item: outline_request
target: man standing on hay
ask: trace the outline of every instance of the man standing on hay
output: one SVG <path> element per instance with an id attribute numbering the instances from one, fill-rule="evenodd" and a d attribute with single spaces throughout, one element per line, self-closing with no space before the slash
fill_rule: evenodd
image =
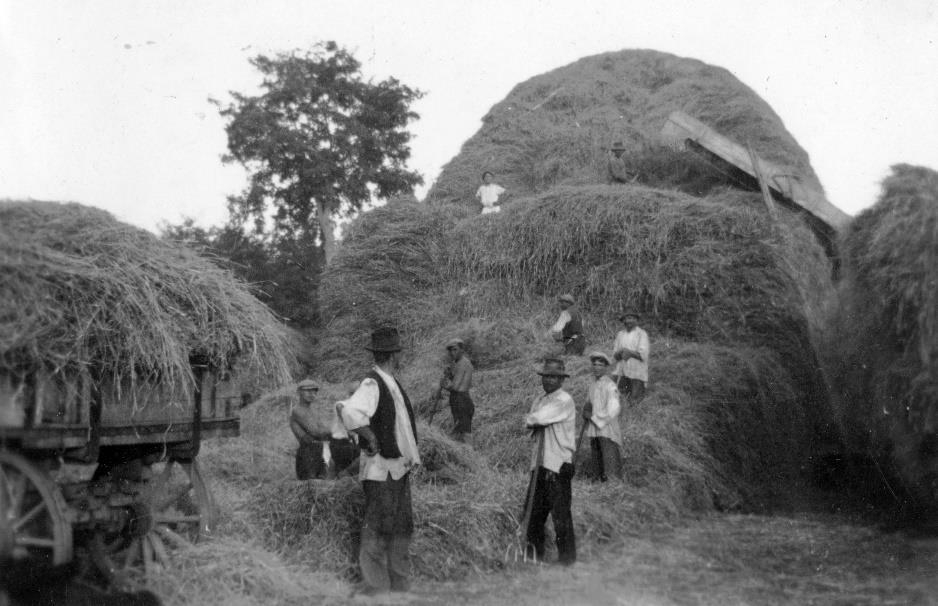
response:
<path id="1" fill-rule="evenodd" d="M 398 331 L 393 328 L 381 328 L 372 333 L 370 350 L 373 354 L 375 365 L 353 394 L 347 399 L 336 404 L 336 408 L 346 428 L 357 434 L 362 450 L 360 473 L 365 499 L 359 558 L 366 594 L 387 591 L 407 591 L 409 587 L 410 565 L 409 547 L 414 527 L 409 473 L 420 461 L 414 412 L 407 394 L 394 376 L 399 368 L 401 347 Z"/>
<path id="2" fill-rule="evenodd" d="M 637 312 L 629 311 L 622 314 L 617 318 L 624 324 L 624 329 L 617 333 L 614 345 L 614 357 L 617 361 L 615 373 L 616 381 L 621 395 L 628 398 L 631 404 L 639 402 L 644 396 L 648 379 L 648 366 L 650 351 L 650 342 L 647 333 L 638 326 L 639 316 Z"/>
<path id="3" fill-rule="evenodd" d="M 541 377 L 544 394 L 536 398 L 524 420 L 526 429 L 531 430 L 534 439 L 530 469 L 531 477 L 523 522 L 527 518 L 525 553 L 543 561 L 545 549 L 545 526 L 548 515 L 552 516 L 558 553 L 558 563 L 565 565 L 573 564 L 576 559 L 575 537 L 571 511 L 572 491 L 571 483 L 574 472 L 573 459 L 575 447 L 575 428 L 576 410 L 572 397 L 560 387 L 568 376 L 563 360 L 549 358 L 544 360 L 543 367 L 538 373 Z"/>
<path id="4" fill-rule="evenodd" d="M 441 382 L 441 387 L 449 391 L 449 402 L 454 422 L 453 435 L 457 441 L 471 443 L 472 431 L 471 423 L 474 413 L 474 404 L 469 393 L 471 387 L 473 371 L 473 366 L 464 350 L 465 346 L 462 339 L 454 338 L 449 341 L 446 346 L 451 362 Z"/>
<path id="5" fill-rule="evenodd" d="M 619 394 L 616 383 L 607 375 L 613 360 L 606 354 L 599 351 L 594 351 L 589 354 L 591 369 L 594 380 L 589 389 L 587 402 L 582 413 L 587 426 L 586 433 L 590 440 L 591 460 L 594 480 L 605 482 L 610 478 L 622 480 L 621 450 L 622 440 L 619 422 L 620 405 Z"/>
<path id="6" fill-rule="evenodd" d="M 325 413 L 316 401 L 320 386 L 316 381 L 308 378 L 297 383 L 298 403 L 290 413 L 290 427 L 299 443 L 295 461 L 296 478 L 300 480 L 335 478 L 352 465 L 358 455 L 358 448 L 332 409 Z"/>
<path id="7" fill-rule="evenodd" d="M 561 311 L 557 320 L 550 330 L 551 334 L 555 341 L 562 341 L 564 345 L 564 354 L 569 355 L 582 355 L 585 349 L 586 341 L 583 330 L 581 317 L 575 305 L 575 299 L 570 293 L 564 293 L 558 299 Z"/>

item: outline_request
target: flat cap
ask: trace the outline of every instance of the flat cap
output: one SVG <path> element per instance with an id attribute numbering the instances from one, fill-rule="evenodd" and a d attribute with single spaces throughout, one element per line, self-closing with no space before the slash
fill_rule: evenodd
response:
<path id="1" fill-rule="evenodd" d="M 607 366 L 612 366 L 612 360 L 610 356 L 603 352 L 597 350 L 589 353 L 588 357 L 591 362 L 597 359 L 604 361 Z"/>
<path id="2" fill-rule="evenodd" d="M 446 344 L 446 349 L 450 349 L 450 348 L 458 346 L 463 348 L 465 344 L 463 340 L 459 338 L 453 338 L 448 340 Z"/>
<path id="3" fill-rule="evenodd" d="M 297 383 L 297 390 L 317 390 L 321 388 L 318 382 L 310 378 L 306 378 Z"/>

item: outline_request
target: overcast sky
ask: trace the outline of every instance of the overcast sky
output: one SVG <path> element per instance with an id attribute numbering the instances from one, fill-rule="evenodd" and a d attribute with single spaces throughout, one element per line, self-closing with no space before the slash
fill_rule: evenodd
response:
<path id="1" fill-rule="evenodd" d="M 873 203 L 889 166 L 900 161 L 938 168 L 938 4 L 930 0 L 780 1 L 625 1 L 421 2 L 129 1 L 72 1 L 0 0 L 0 196 L 81 202 L 110 210 L 121 219 L 148 229 L 192 215 L 202 225 L 218 224 L 226 218 L 225 197 L 241 190 L 247 179 L 240 168 L 220 163 L 226 146 L 222 120 L 207 98 L 228 99 L 228 90 L 252 91 L 260 79 L 247 60 L 256 54 L 307 48 L 317 41 L 333 39 L 354 52 L 368 77 L 395 77 L 428 93 L 414 106 L 422 118 L 414 124 L 412 166 L 430 183 L 480 125 L 480 118 L 518 82 L 588 55 L 630 48 L 648 48 L 699 59 L 728 69 L 769 102 L 810 157 L 831 202 L 852 215 Z"/>

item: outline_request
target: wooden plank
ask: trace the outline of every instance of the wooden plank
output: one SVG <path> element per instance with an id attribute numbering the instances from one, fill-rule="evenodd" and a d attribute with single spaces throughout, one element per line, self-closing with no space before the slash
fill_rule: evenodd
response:
<path id="1" fill-rule="evenodd" d="M 762 173 L 760 165 L 759 159 L 752 147 L 751 143 L 747 142 L 747 149 L 750 157 L 750 161 L 754 172 L 760 187 L 764 202 L 773 221 L 777 221 L 777 212 L 772 195 Z"/>
<path id="2" fill-rule="evenodd" d="M 778 165 L 757 156 L 764 179 L 770 188 L 786 199 L 793 202 L 823 222 L 835 231 L 841 230 L 849 222 L 850 217 L 827 200 L 822 193 L 800 181 L 799 177 L 792 169 Z M 662 139 L 671 144 L 683 144 L 688 138 L 758 180 L 752 160 L 745 148 L 692 117 L 679 110 L 670 114 L 661 132 Z"/>

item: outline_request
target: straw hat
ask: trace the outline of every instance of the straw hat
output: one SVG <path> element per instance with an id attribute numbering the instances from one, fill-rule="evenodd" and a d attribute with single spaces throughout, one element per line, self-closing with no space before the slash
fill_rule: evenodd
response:
<path id="1" fill-rule="evenodd" d="M 451 338 L 446 344 L 446 350 L 454 347 L 464 347 L 464 341 L 459 338 Z"/>
<path id="2" fill-rule="evenodd" d="M 558 300 L 561 301 L 569 302 L 570 304 L 574 304 L 575 300 L 573 296 L 572 295 L 568 293 L 564 293 L 558 297 Z"/>
<path id="3" fill-rule="evenodd" d="M 555 358 L 545 358 L 543 362 L 543 366 L 541 370 L 537 371 L 537 374 L 541 376 L 551 376 L 570 377 L 565 371 L 565 365 L 563 360 Z"/>
<path id="4" fill-rule="evenodd" d="M 371 336 L 371 346 L 364 349 L 374 352 L 396 352 L 401 351 L 400 338 L 399 334 L 396 328 L 390 327 L 385 327 L 374 330 Z"/>
<path id="5" fill-rule="evenodd" d="M 597 350 L 589 353 L 588 357 L 591 362 L 597 359 L 603 360 L 607 366 L 612 366 L 612 359 L 605 353 Z"/>
<path id="6" fill-rule="evenodd" d="M 640 318 L 640 314 L 636 311 L 632 310 L 628 310 L 621 313 L 617 317 L 618 321 L 623 321 L 627 317 L 633 317 L 637 320 L 641 319 Z"/>

